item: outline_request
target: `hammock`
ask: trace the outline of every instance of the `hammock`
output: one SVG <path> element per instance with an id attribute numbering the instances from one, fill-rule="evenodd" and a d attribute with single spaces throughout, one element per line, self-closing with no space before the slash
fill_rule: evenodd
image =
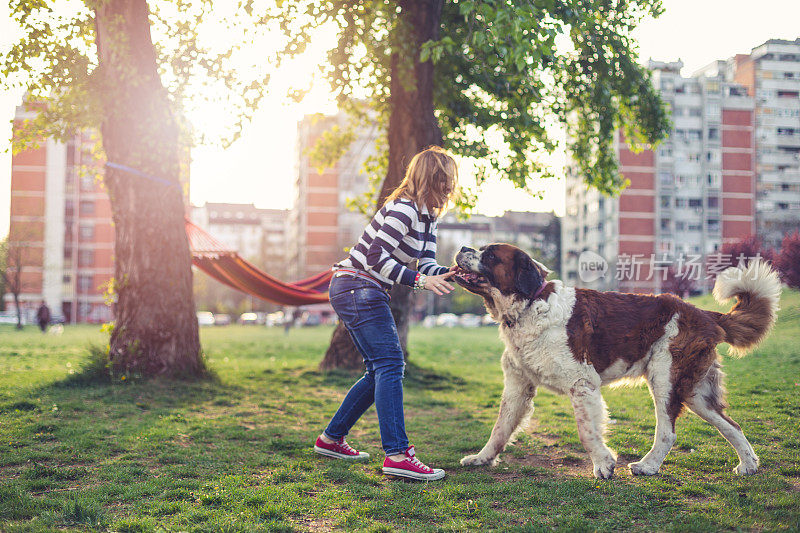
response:
<path id="1" fill-rule="evenodd" d="M 330 281 L 332 273 L 328 271 L 291 283 L 281 281 L 260 270 L 233 251 L 228 249 L 206 232 L 186 219 L 185 224 L 192 254 L 193 264 L 211 277 L 232 288 L 274 303 L 295 306 L 328 302 L 327 286 Z"/>

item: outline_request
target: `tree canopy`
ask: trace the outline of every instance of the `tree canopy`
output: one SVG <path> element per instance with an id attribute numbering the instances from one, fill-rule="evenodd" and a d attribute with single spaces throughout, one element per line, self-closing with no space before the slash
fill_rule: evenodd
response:
<path id="1" fill-rule="evenodd" d="M 341 108 L 353 114 L 353 129 L 366 121 L 387 123 L 390 110 L 392 58 L 400 59 L 401 82 L 412 88 L 414 61 L 434 63 L 434 107 L 445 145 L 457 154 L 478 159 L 483 169 L 523 187 L 533 179 L 555 174 L 542 156 L 554 150 L 563 130 L 567 133 L 567 147 L 586 183 L 613 195 L 624 186 L 613 151 L 614 133 L 621 129 L 629 141 L 644 146 L 664 138 L 669 126 L 666 109 L 650 82 L 650 73 L 639 62 L 632 31 L 643 18 L 661 14 L 661 0 L 557 0 L 525 1 L 475 0 L 416 2 L 441 9 L 440 38 L 424 43 L 420 51 L 410 36 L 409 20 L 401 13 L 415 2 L 316 0 L 285 1 L 240 0 L 238 7 L 222 15 L 210 0 L 150 0 L 151 25 L 162 80 L 179 112 L 185 102 L 209 97 L 197 79 L 221 83 L 228 89 L 225 100 L 236 123 L 231 141 L 265 95 L 269 67 L 237 72 L 228 59 L 259 32 L 281 30 L 286 38 L 283 48 L 265 55 L 264 64 L 273 67 L 305 50 L 323 28 L 335 26 L 338 40 L 320 69 L 329 82 Z M 2 57 L 3 84 L 23 84 L 30 99 L 48 100 L 48 106 L 16 133 L 16 150 L 51 135 L 61 137 L 78 128 L 98 126 L 109 90 L 103 86 L 94 45 L 94 0 L 78 4 L 50 0 L 17 0 L 11 3 L 12 15 L 23 29 L 21 39 Z M 323 165 L 333 163 L 344 151 L 351 133 L 343 129 L 325 137 L 312 154 Z M 203 23 L 215 19 L 232 33 L 225 50 L 212 49 L 202 44 Z M 385 173 L 385 157 L 370 161 L 370 173 L 378 183 Z M 302 89 L 292 95 L 302 99 Z"/>
<path id="2" fill-rule="evenodd" d="M 617 194 L 625 184 L 619 173 L 614 147 L 616 132 L 620 130 L 636 148 L 652 144 L 666 137 L 669 126 L 667 111 L 651 83 L 650 71 L 638 63 L 637 45 L 630 34 L 643 18 L 661 14 L 660 0 L 551 0 L 535 1 L 466 0 L 441 2 L 440 38 L 426 42 L 417 51 L 404 10 L 420 9 L 419 3 L 435 10 L 437 2 L 416 2 L 307 0 L 298 2 L 280 2 L 264 16 L 264 20 L 278 20 L 288 42 L 277 59 L 301 52 L 320 28 L 332 24 L 338 28 L 338 42 L 329 54 L 329 62 L 321 66 L 341 107 L 354 114 L 353 128 L 365 120 L 386 122 L 391 111 L 391 61 L 400 59 L 401 82 L 412 88 L 414 61 L 434 63 L 434 108 L 445 146 L 461 156 L 477 158 L 486 170 L 524 188 L 532 179 L 554 175 L 542 156 L 556 149 L 561 130 L 566 132 L 567 147 L 586 183 L 607 194 Z M 341 130 L 324 137 L 312 154 L 323 165 L 333 163 L 347 148 L 348 131 Z M 254 1 L 246 0 L 243 5 L 248 12 L 258 9 Z"/>

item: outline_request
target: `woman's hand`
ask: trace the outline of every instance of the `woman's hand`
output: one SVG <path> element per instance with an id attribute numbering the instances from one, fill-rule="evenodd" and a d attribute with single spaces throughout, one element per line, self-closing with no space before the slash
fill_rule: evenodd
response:
<path id="1" fill-rule="evenodd" d="M 447 294 L 455 288 L 445 280 L 452 278 L 456 271 L 452 270 L 443 274 L 434 276 L 426 276 L 424 289 L 429 290 L 440 296 Z"/>

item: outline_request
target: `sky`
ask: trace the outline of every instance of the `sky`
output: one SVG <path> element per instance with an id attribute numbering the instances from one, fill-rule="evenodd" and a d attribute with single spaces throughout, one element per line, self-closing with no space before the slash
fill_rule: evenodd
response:
<path id="1" fill-rule="evenodd" d="M 297 122 L 306 113 L 335 111 L 323 83 L 316 83 L 301 104 L 288 103 L 285 96 L 287 88 L 297 81 L 312 80 L 316 63 L 324 58 L 325 45 L 330 42 L 330 36 L 323 36 L 312 45 L 305 58 L 286 65 L 272 76 L 270 91 L 250 122 L 243 128 L 241 137 L 226 150 L 217 144 L 192 148 L 191 203 L 212 202 L 254 203 L 262 208 L 291 208 L 297 159 Z M 771 38 L 795 39 L 800 36 L 800 3 L 796 0 L 763 0 L 757 3 L 743 0 L 664 0 L 665 13 L 658 18 L 645 21 L 635 32 L 643 63 L 649 58 L 660 60 L 683 60 L 685 76 L 715 60 L 743 53 Z M 564 180 L 554 179 L 533 184 L 532 189 L 542 191 L 543 199 L 534 198 L 508 184 L 495 181 L 485 185 L 479 196 L 478 212 L 497 216 L 505 210 L 553 211 L 562 215 L 564 206 Z M 11 155 L 10 151 L 11 120 L 22 94 L 0 89 L 0 123 L 3 127 L 0 145 L 0 236 L 7 235 L 9 219 Z M 228 119 L 220 109 L 203 108 L 190 112 L 190 120 L 203 124 L 206 129 L 225 124 Z M 14 37 L 15 29 L 8 13 L 8 3 L 0 4 L 0 49 L 5 49 Z M 460 171 L 463 183 L 470 184 L 472 172 L 469 165 L 463 165 Z M 552 154 L 553 164 L 559 168 L 565 158 L 562 151 Z M 254 47 L 252 60 L 256 62 L 263 52 Z"/>

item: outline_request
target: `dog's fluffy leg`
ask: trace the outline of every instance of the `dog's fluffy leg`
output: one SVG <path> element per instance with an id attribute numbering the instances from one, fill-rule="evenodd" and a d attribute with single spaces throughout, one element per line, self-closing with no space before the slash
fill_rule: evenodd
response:
<path id="1" fill-rule="evenodd" d="M 758 470 L 759 459 L 738 424 L 725 414 L 724 388 L 722 384 L 723 374 L 719 364 L 715 362 L 704 379 L 697 385 L 691 397 L 686 401 L 686 405 L 696 414 L 717 428 L 723 436 L 734 448 L 739 458 L 740 462 L 734 469 L 735 474 L 746 475 L 754 474 Z"/>
<path id="2" fill-rule="evenodd" d="M 637 475 L 654 475 L 658 473 L 666 457 L 677 439 L 675 432 L 675 415 L 670 415 L 670 404 L 679 400 L 673 397 L 677 393 L 671 381 L 671 371 L 673 360 L 669 344 L 671 340 L 678 332 L 678 315 L 676 314 L 665 326 L 665 333 L 651 348 L 651 357 L 646 372 L 647 383 L 654 403 L 656 419 L 656 428 L 653 445 L 646 455 L 640 461 L 630 463 L 629 467 L 632 474 Z"/>
<path id="3" fill-rule="evenodd" d="M 488 441 L 478 454 L 466 456 L 460 460 L 463 466 L 476 465 L 495 464 L 498 455 L 505 447 L 519 426 L 529 415 L 532 410 L 532 399 L 536 393 L 536 386 L 526 379 L 524 375 L 512 366 L 504 355 L 502 360 L 504 373 L 504 387 L 498 417 Z"/>
<path id="4" fill-rule="evenodd" d="M 600 392 L 599 386 L 592 383 L 585 379 L 580 379 L 569 389 L 569 396 L 573 405 L 580 439 L 583 445 L 589 454 L 593 464 L 593 471 L 596 478 L 601 479 L 608 479 L 612 477 L 616 463 L 615 454 L 606 446 L 603 436 L 606 417 L 606 408 Z"/>

